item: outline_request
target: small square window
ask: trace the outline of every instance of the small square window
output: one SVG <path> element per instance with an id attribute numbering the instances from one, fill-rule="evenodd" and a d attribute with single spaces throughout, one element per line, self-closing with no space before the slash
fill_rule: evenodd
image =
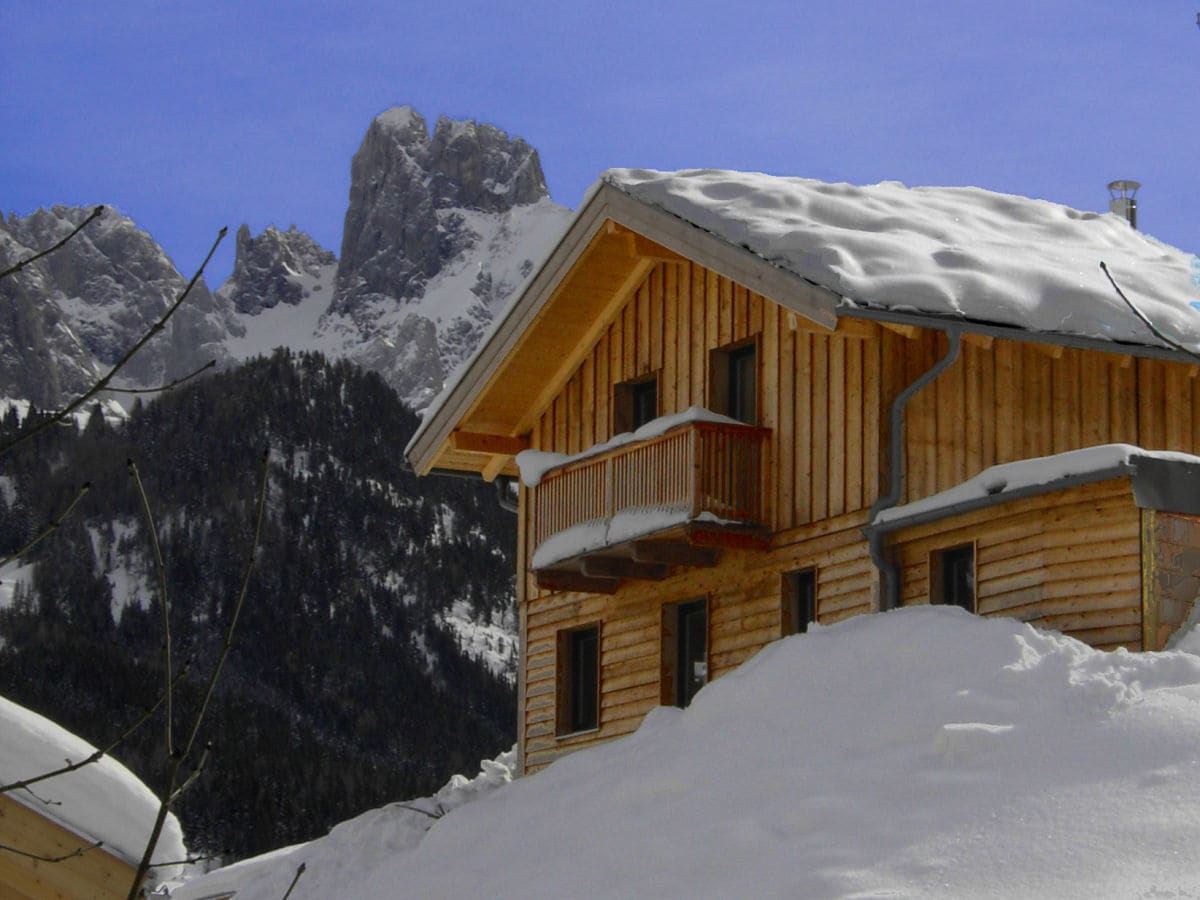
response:
<path id="1" fill-rule="evenodd" d="M 756 344 L 752 342 L 714 351 L 710 355 L 710 407 L 715 411 L 748 424 L 757 424 L 758 419 L 757 352 Z"/>
<path id="2" fill-rule="evenodd" d="M 597 729 L 599 724 L 599 625 L 593 625 L 559 632 L 557 642 L 557 734 L 561 735 Z"/>
<path id="3" fill-rule="evenodd" d="M 656 375 L 648 378 L 616 385 L 614 394 L 613 417 L 613 433 L 617 434 L 633 431 L 650 421 L 658 417 L 658 383 Z"/>
<path id="4" fill-rule="evenodd" d="M 788 572 L 783 575 L 781 629 L 784 636 L 806 632 L 810 623 L 816 622 L 816 569 L 807 569 Z"/>
<path id="5" fill-rule="evenodd" d="M 975 579 L 975 549 L 973 543 L 931 552 L 929 565 L 930 577 L 930 602 L 934 604 L 957 605 L 970 612 L 976 612 Z"/>

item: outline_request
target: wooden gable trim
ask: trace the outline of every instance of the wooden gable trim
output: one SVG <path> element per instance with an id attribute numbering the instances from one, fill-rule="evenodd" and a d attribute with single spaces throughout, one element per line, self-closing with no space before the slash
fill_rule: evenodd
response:
<path id="1" fill-rule="evenodd" d="M 582 207 L 565 233 L 521 295 L 508 309 L 496 329 L 467 364 L 457 384 L 449 389 L 440 407 L 433 411 L 429 424 L 416 435 L 406 454 L 418 475 L 425 475 L 434 467 L 438 449 L 444 444 L 455 425 L 464 420 L 478 404 L 482 389 L 499 368 L 503 360 L 515 347 L 526 330 L 536 319 L 573 267 L 586 252 L 608 217 L 607 206 L 598 193 Z"/>
<path id="2" fill-rule="evenodd" d="M 542 391 L 531 401 L 520 421 L 503 425 L 512 438 L 524 433 L 569 377 L 612 316 L 658 262 L 677 256 L 691 260 L 830 330 L 837 328 L 837 295 L 658 208 L 641 203 L 609 184 L 600 184 L 578 212 L 575 219 L 521 296 L 514 302 L 482 348 L 472 358 L 460 378 L 410 444 L 405 453 L 417 474 L 426 474 L 436 466 L 453 430 L 476 411 L 512 353 L 517 349 L 587 252 L 605 235 L 608 221 L 636 234 L 630 244 L 631 257 L 636 260 L 627 278 L 587 331 L 588 340 L 579 340 L 551 375 Z M 494 457 L 488 468 L 495 472 L 499 467 Z"/>

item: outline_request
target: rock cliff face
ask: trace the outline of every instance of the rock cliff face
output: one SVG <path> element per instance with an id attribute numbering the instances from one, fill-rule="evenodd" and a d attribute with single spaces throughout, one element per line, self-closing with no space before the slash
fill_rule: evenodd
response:
<path id="1" fill-rule="evenodd" d="M 439 391 L 447 374 L 471 352 L 492 317 L 526 278 L 569 212 L 550 202 L 537 153 L 525 142 L 487 124 L 439 118 L 431 137 L 424 118 L 408 106 L 390 109 L 373 120 L 352 162 L 350 194 L 334 299 L 323 325 L 326 334 L 343 336 L 341 352 L 380 372 L 409 402 L 422 407 Z M 339 352 L 326 344 L 326 352 Z"/>
<path id="2" fill-rule="evenodd" d="M 255 238 L 244 224 L 237 232 L 234 272 L 214 295 L 201 281 L 168 326 L 125 370 L 124 386 L 151 387 L 192 371 L 214 357 L 221 366 L 284 346 L 352 360 L 381 374 L 409 404 L 421 409 L 439 392 L 446 377 L 473 349 L 491 320 L 529 275 L 570 213 L 549 199 L 537 154 L 527 143 L 487 124 L 440 118 L 430 136 L 424 118 L 407 106 L 386 111 L 372 122 L 354 159 L 341 262 L 301 230 L 268 228 Z M 58 406 L 91 384 L 156 320 L 187 283 L 159 246 L 128 219 L 110 210 L 59 251 L 14 277 L 0 280 L 0 395 L 28 399 L 42 406 Z M 0 263 L 14 262 L 56 242 L 87 215 L 88 210 L 59 207 L 0 222 Z"/>
<path id="3" fill-rule="evenodd" d="M 388 110 L 373 121 L 352 161 L 350 199 L 345 220 L 334 312 L 353 315 L 357 309 L 383 296 L 398 300 L 422 296 L 426 283 L 453 257 L 472 247 L 477 239 L 457 213 L 465 210 L 495 214 L 549 198 L 536 151 L 519 138 L 512 138 L 493 126 L 439 118 L 431 140 L 424 117 L 407 106 Z"/>
<path id="4" fill-rule="evenodd" d="M 109 209 L 60 250 L 0 282 L 0 395 L 27 399 L 44 408 L 52 408 L 75 396 L 108 371 L 117 360 L 159 318 L 187 284 L 158 244 L 127 218 Z M 213 358 L 221 364 L 231 361 L 224 341 L 240 327 L 200 280 L 162 334 L 151 340 L 123 371 L 118 383 L 125 386 L 158 385 L 189 372 Z M 0 264 L 7 266 L 57 242 L 82 221 L 90 210 L 57 206 L 22 218 L 15 215 L 0 223 Z"/>
<path id="5" fill-rule="evenodd" d="M 295 306 L 306 297 L 304 277 L 319 278 L 325 268 L 337 263 L 333 253 L 323 248 L 308 235 L 292 226 L 284 233 L 270 225 L 256 238 L 251 238 L 249 227 L 243 224 L 236 234 L 236 253 L 233 274 L 217 293 L 229 301 L 239 314 L 254 315 L 282 303 Z"/>

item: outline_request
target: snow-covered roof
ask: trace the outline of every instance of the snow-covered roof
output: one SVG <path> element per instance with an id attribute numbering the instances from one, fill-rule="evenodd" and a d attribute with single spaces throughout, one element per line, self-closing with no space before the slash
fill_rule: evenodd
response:
<path id="1" fill-rule="evenodd" d="M 131 771 L 109 755 L 96 762 L 36 784 L 31 790 L 15 790 L 5 795 L 90 842 L 103 841 L 104 850 L 136 867 L 140 860 L 159 808 L 159 799 Z M 29 778 L 87 758 L 97 750 L 94 746 L 33 711 L 0 697 L 0 783 L 6 784 Z M 175 815 L 168 815 L 153 858 L 164 861 L 179 861 L 187 858 L 181 830 Z M 157 871 L 159 878 L 175 873 L 177 866 L 168 872 Z"/>
<path id="2" fill-rule="evenodd" d="M 933 328 L 953 323 L 987 334 L 1179 358 L 1119 298 L 1099 266 L 1104 261 L 1122 289 L 1161 331 L 1186 346 L 1200 347 L 1200 259 L 1136 230 L 1115 214 L 1080 211 L 1058 204 L 970 187 L 908 187 L 896 182 L 862 186 L 721 170 L 659 171 L 611 168 L 593 185 L 558 244 L 429 409 L 403 453 L 420 473 L 439 466 L 475 471 L 488 457 L 465 459 L 446 452 L 446 439 L 457 426 L 515 435 L 527 428 L 513 412 L 512 383 L 498 376 L 511 362 L 524 360 L 532 332 L 546 328 L 556 289 L 578 261 L 576 254 L 610 220 L 753 289 L 826 327 L 835 327 L 838 317 L 887 318 Z M 560 339 L 566 365 L 578 350 L 568 339 Z M 497 416 L 497 400 L 506 398 L 504 414 Z M 556 318 L 553 332 L 568 327 Z"/>
<path id="3" fill-rule="evenodd" d="M 1133 494 L 1139 505 L 1190 513 L 1200 512 L 1200 457 L 1174 451 L 1149 451 L 1133 445 L 1116 443 L 1085 448 L 993 466 L 954 487 L 909 503 L 884 509 L 877 513 L 870 528 L 889 531 L 1019 498 L 1122 476 L 1134 477 Z"/>
<path id="4" fill-rule="evenodd" d="M 1191 255 L 1134 229 L 1114 214 L 1079 211 L 1059 204 L 970 187 L 908 187 L 896 181 L 863 186 L 722 170 L 653 171 L 637 169 L 610 169 L 600 180 L 641 201 L 666 211 L 785 270 L 819 284 L 844 298 L 840 312 L 864 308 L 952 317 L 1035 332 L 1161 346 L 1115 294 L 1098 264 L 1104 260 L 1124 291 L 1163 331 L 1187 344 L 1200 345 L 1200 288 L 1192 283 Z"/>

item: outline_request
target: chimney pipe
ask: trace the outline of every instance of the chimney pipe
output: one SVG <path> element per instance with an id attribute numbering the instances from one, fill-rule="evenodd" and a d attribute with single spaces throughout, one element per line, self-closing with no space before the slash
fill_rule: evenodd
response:
<path id="1" fill-rule="evenodd" d="M 1109 183 L 1108 187 L 1110 194 L 1110 211 L 1125 218 L 1133 228 L 1137 229 L 1137 207 L 1136 192 L 1141 186 L 1140 182 L 1129 180 L 1117 180 Z"/>

